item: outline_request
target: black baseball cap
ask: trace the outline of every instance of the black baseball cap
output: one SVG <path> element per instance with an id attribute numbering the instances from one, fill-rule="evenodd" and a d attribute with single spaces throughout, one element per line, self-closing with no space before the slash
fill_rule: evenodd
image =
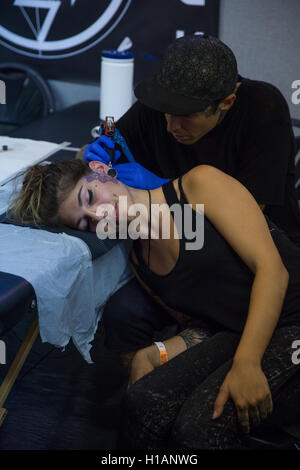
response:
<path id="1" fill-rule="evenodd" d="M 179 38 L 172 42 L 166 49 L 160 71 L 154 75 L 144 80 L 137 85 L 134 91 L 137 98 L 143 104 L 161 112 L 176 115 L 184 115 L 202 111 L 215 101 L 220 101 L 234 91 L 238 77 L 237 64 L 235 56 L 230 48 L 217 38 L 206 35 L 193 35 Z"/>

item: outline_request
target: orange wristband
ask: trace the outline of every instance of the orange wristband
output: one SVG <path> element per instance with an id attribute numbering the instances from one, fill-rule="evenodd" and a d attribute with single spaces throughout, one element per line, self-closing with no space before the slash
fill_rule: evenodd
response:
<path id="1" fill-rule="evenodd" d="M 154 342 L 158 348 L 160 353 L 160 365 L 162 365 L 168 361 L 168 356 L 164 343 L 160 342 Z"/>

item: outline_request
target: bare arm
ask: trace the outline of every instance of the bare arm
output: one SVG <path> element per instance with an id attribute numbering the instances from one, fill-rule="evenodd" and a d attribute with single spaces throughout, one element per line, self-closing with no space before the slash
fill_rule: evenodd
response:
<path id="1" fill-rule="evenodd" d="M 247 352 L 247 360 L 251 360 L 251 351 L 253 355 L 252 360 L 259 362 L 274 330 L 279 316 L 285 292 L 286 271 L 271 237 L 265 220 L 261 212 L 265 206 L 259 207 L 247 189 L 234 179 L 214 168 L 204 165 L 192 170 L 184 178 L 186 195 L 191 203 L 205 203 L 205 213 L 247 264 L 252 271 L 256 273 L 256 281 L 253 285 L 251 311 L 257 313 L 250 315 L 252 319 L 243 337 L 247 339 L 240 343 L 238 357 L 243 358 L 243 350 Z M 173 358 L 193 345 L 199 343 L 203 338 L 195 328 L 185 330 L 178 335 L 164 342 L 168 353 L 169 360 Z M 153 345 L 140 351 L 133 365 L 139 368 L 140 362 L 149 361 L 154 369 L 159 366 L 159 353 L 157 347 Z M 248 222 L 245 226 L 241 224 L 249 210 Z M 141 377 L 133 371 L 134 381 Z M 265 297 L 265 293 L 269 290 L 269 296 Z M 262 334 L 258 336 L 256 329 Z M 267 328 L 265 322 L 269 323 Z M 222 201 L 222 208 L 219 202 Z M 260 312 L 264 312 L 263 317 Z"/>
<path id="2" fill-rule="evenodd" d="M 137 351 L 132 359 L 129 382 L 129 387 L 131 385 L 156 368 L 160 366 L 160 354 L 156 345 L 152 345 Z M 201 329 L 195 328 L 189 328 L 184 330 L 177 335 L 167 340 L 163 341 L 168 355 L 168 360 L 172 359 L 181 353 L 204 340 L 206 336 L 203 333 Z"/>
<path id="3" fill-rule="evenodd" d="M 205 215 L 209 219 L 255 275 L 252 287 L 247 319 L 240 343 L 236 352 L 235 359 L 245 359 L 260 362 L 278 321 L 287 288 L 289 276 L 271 236 L 265 218 L 255 200 L 247 189 L 235 179 L 213 167 L 202 165 L 195 168 L 185 175 L 183 182 L 188 200 L 194 205 L 200 202 L 204 204 Z"/>
<path id="4" fill-rule="evenodd" d="M 271 393 L 267 380 L 261 368 L 261 361 L 278 321 L 288 285 L 289 275 L 270 234 L 268 226 L 261 210 L 249 191 L 235 179 L 213 167 L 203 165 L 190 171 L 183 179 L 188 199 L 193 205 L 200 201 L 204 206 L 206 216 L 227 241 L 254 274 L 249 306 L 245 326 L 242 333 L 241 338 L 233 359 L 233 364 L 220 388 L 214 407 L 213 414 L 214 420 L 222 415 L 225 404 L 231 397 L 237 409 L 238 420 L 244 432 L 250 432 L 250 420 L 252 425 L 257 425 L 271 413 L 273 408 Z"/>
<path id="5" fill-rule="evenodd" d="M 195 328 L 188 328 L 182 331 L 175 336 L 167 340 L 163 341 L 167 351 L 169 361 L 175 357 L 179 354 L 197 344 L 206 339 L 206 336 L 201 328 L 193 327 Z M 148 355 L 152 362 L 154 367 L 158 367 L 160 364 L 160 358 L 159 351 L 156 345 L 152 345 L 147 348 L 145 348 Z"/>
<path id="6" fill-rule="evenodd" d="M 203 329 L 197 327 L 190 317 L 180 312 L 174 310 L 167 306 L 143 281 L 138 274 L 133 264 L 129 262 L 131 268 L 137 279 L 141 285 L 154 300 L 161 306 L 180 324 L 186 326 L 190 325 L 175 336 L 169 339 L 164 341 L 169 360 L 175 357 L 179 354 L 204 340 L 207 335 Z M 136 352 L 126 353 L 121 355 L 121 361 L 127 372 L 130 376 L 130 385 L 155 368 L 160 366 L 160 357 L 158 349 L 155 345 L 151 345 Z M 131 255 L 136 263 L 137 259 L 133 250 Z"/>

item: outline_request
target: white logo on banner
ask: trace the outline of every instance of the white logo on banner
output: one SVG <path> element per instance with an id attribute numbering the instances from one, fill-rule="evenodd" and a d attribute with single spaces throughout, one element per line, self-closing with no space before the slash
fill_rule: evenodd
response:
<path id="1" fill-rule="evenodd" d="M 32 38 L 20 35 L 1 25 L 0 26 L 0 43 L 9 49 L 27 56 L 36 57 L 43 59 L 48 59 L 68 57 L 83 52 L 92 47 L 108 35 L 115 28 L 126 12 L 132 0 L 111 0 L 108 5 L 96 20 L 83 30 L 69 37 L 56 40 L 47 40 L 56 19 L 59 17 L 64 0 L 14 0 L 13 6 L 18 8 L 26 25 L 30 28 Z M 70 0 L 69 7 L 75 7 L 77 0 Z M 95 15 L 98 8 L 95 6 Z"/>
<path id="2" fill-rule="evenodd" d="M 205 0 L 181 0 L 181 2 L 187 5 L 194 6 L 205 6 Z M 185 35 L 185 31 L 183 30 L 176 30 L 176 38 L 179 38 L 184 36 Z M 197 31 L 193 34 L 198 35 L 203 35 L 204 33 L 200 31 Z"/>
<path id="3" fill-rule="evenodd" d="M 4 81 L 2 80 L 0 80 L 0 104 L 6 104 L 6 86 Z"/>
<path id="4" fill-rule="evenodd" d="M 4 341 L 0 340 L 0 364 L 6 364 L 6 345 Z"/>
<path id="5" fill-rule="evenodd" d="M 205 0 L 181 0 L 182 3 L 193 6 L 205 6 Z"/>

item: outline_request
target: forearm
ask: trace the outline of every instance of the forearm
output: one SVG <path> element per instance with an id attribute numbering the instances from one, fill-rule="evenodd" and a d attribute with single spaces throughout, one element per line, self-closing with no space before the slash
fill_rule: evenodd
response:
<path id="1" fill-rule="evenodd" d="M 283 266 L 282 269 L 276 269 L 272 270 L 263 268 L 259 268 L 256 272 L 252 287 L 247 319 L 240 342 L 234 357 L 235 362 L 245 361 L 260 364 L 264 353 L 269 343 L 276 326 L 278 322 L 287 289 L 289 275 Z"/>
<path id="2" fill-rule="evenodd" d="M 172 359 L 186 350 L 202 341 L 207 337 L 200 328 L 188 328 L 179 333 L 175 336 L 167 340 L 163 341 L 168 355 L 168 360 Z M 146 348 L 154 367 L 158 367 L 160 364 L 160 357 L 159 350 L 155 344 Z"/>

